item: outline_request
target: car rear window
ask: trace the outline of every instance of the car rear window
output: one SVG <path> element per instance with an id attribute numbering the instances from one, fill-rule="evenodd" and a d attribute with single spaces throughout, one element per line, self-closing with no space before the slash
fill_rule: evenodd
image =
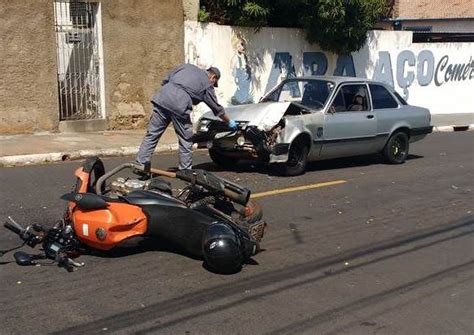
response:
<path id="1" fill-rule="evenodd" d="M 369 86 L 372 98 L 373 106 L 374 109 L 380 109 L 395 108 L 399 107 L 397 102 L 386 88 L 380 85 L 375 85 L 371 84 Z"/>
<path id="2" fill-rule="evenodd" d="M 404 99 L 400 96 L 398 92 L 395 91 L 393 92 L 400 102 L 400 103 L 404 105 L 408 105 L 408 104 L 405 99 Z"/>

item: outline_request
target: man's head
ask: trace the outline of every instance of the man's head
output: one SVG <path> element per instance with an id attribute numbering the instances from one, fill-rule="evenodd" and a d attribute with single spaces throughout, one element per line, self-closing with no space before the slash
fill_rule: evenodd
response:
<path id="1" fill-rule="evenodd" d="M 363 105 L 363 100 L 364 102 L 363 96 L 360 94 L 356 94 L 354 97 L 354 104 L 361 105 Z"/>
<path id="2" fill-rule="evenodd" d="M 220 79 L 221 75 L 219 69 L 215 67 L 211 67 L 207 69 L 207 71 L 209 80 L 212 82 L 214 87 L 218 87 L 218 80 Z"/>

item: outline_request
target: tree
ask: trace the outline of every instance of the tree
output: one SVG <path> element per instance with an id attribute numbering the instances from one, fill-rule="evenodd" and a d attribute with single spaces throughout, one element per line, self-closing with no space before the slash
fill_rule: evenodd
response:
<path id="1" fill-rule="evenodd" d="M 241 0 L 201 0 L 200 21 L 208 21 L 223 24 L 246 26 L 253 26 L 258 29 L 264 26 L 293 27 L 304 28 L 307 34 L 307 40 L 312 43 L 318 43 L 323 49 L 340 54 L 346 54 L 360 49 L 365 43 L 367 31 L 372 28 L 375 24 L 387 11 L 386 0 L 255 0 L 251 1 Z"/>
<path id="2" fill-rule="evenodd" d="M 347 54 L 353 51 L 359 50 L 365 43 L 368 30 L 373 28 L 375 24 L 384 13 L 386 7 L 385 0 L 320 0 L 316 1 L 308 1 L 308 9 L 302 19 L 302 25 L 306 29 L 308 42 L 317 42 L 324 49 L 341 54 Z"/>
<path id="3" fill-rule="evenodd" d="M 238 0 L 201 0 L 200 3 L 201 7 L 198 16 L 198 20 L 202 22 L 214 22 L 220 24 L 225 24 L 243 26 L 254 26 L 257 28 L 267 25 L 267 18 L 271 9 L 271 0 L 258 0 L 254 1 Z"/>

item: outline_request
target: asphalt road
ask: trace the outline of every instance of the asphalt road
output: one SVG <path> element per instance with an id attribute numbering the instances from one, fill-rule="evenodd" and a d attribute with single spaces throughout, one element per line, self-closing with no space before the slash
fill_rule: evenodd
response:
<path id="1" fill-rule="evenodd" d="M 182 256 L 158 245 L 141 249 L 131 248 L 115 257 L 81 256 L 87 266 L 71 274 L 53 265 L 21 267 L 12 262 L 12 254 L 1 257 L 0 316 L 0 334 L 52 333 L 56 334 L 149 333 L 174 334 L 474 334 L 474 284 L 474 132 L 435 133 L 423 141 L 412 145 L 410 158 L 403 166 L 384 165 L 377 156 L 313 163 L 305 175 L 291 178 L 268 176 L 264 167 L 245 164 L 234 171 L 219 171 L 202 151 L 194 156 L 197 167 L 211 169 L 257 192 L 342 180 L 342 184 L 259 197 L 269 226 L 262 245 L 265 250 L 254 258 L 257 264 L 249 265 L 236 275 L 216 275 L 203 268 L 201 261 Z M 73 172 L 80 162 L 68 162 L 54 165 L 0 169 L 0 217 L 12 216 L 22 223 L 51 223 L 61 215 L 64 205 L 58 196 L 69 191 L 73 180 Z M 0 249 L 14 247 L 18 241 L 12 233 L 4 230 L 0 234 Z M 168 154 L 155 157 L 155 165 L 166 168 L 176 165 L 176 157 Z M 106 159 L 109 168 L 126 159 Z"/>

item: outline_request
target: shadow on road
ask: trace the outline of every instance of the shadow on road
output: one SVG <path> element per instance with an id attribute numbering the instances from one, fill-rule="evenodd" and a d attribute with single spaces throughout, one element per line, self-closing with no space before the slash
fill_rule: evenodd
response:
<path id="1" fill-rule="evenodd" d="M 271 271 L 237 281 L 231 285 L 227 283 L 166 300 L 147 307 L 121 313 L 85 324 L 72 327 L 53 333 L 56 334 L 83 333 L 91 334 L 100 333 L 102 328 L 106 328 L 110 331 L 117 331 L 158 319 L 162 317 L 187 310 L 191 311 L 209 301 L 214 301 L 215 305 L 211 308 L 207 305 L 205 310 L 193 312 L 186 316 L 171 321 L 147 328 L 135 333 L 139 334 L 152 333 L 164 328 L 186 321 L 227 309 L 287 290 L 304 285 L 357 268 L 380 262 L 441 243 L 474 233 L 474 216 L 469 216 L 455 222 L 451 222 L 379 242 L 366 245 L 337 254 L 295 265 L 287 268 Z M 301 324 L 303 330 L 313 325 L 314 320 L 323 321 L 338 313 L 389 298 L 406 290 L 413 289 L 441 278 L 462 271 L 467 268 L 472 268 L 474 261 L 466 263 L 441 271 L 375 295 L 367 297 L 335 309 L 326 311 L 309 319 Z M 355 265 L 335 271 L 327 270 L 328 267 L 337 265 L 343 262 L 355 263 Z M 250 285 L 255 293 L 239 299 L 242 292 L 246 290 Z M 291 325 L 277 331 L 277 333 L 295 332 Z M 238 297 L 234 301 L 218 304 L 219 300 Z M 258 289 L 267 289 L 259 293 Z M 311 278 L 307 277 L 317 271 Z"/>
<path id="2" fill-rule="evenodd" d="M 192 254 L 188 252 L 183 248 L 176 244 L 165 239 L 157 237 L 153 238 L 148 238 L 136 237 L 126 241 L 119 246 L 105 252 L 97 251 L 92 252 L 88 255 L 103 258 L 118 258 L 146 252 L 161 252 L 177 254 L 197 261 L 203 261 L 203 258 Z M 245 265 L 258 265 L 258 262 L 251 258 L 245 262 Z M 211 272 L 216 272 L 210 268 L 203 262 L 203 268 Z M 240 270 L 236 272 L 220 273 L 230 275 L 239 272 Z"/>
<path id="3" fill-rule="evenodd" d="M 176 244 L 161 238 L 147 238 L 137 237 L 128 240 L 113 249 L 106 252 L 95 251 L 90 254 L 91 256 L 95 256 L 103 258 L 118 258 L 146 252 L 164 252 L 176 254 L 196 260 L 200 260 L 200 258 L 192 255 L 178 245 Z"/>
<path id="4" fill-rule="evenodd" d="M 372 165 L 383 165 L 387 164 L 380 155 L 368 155 L 366 156 L 358 156 L 345 158 L 341 158 L 319 161 L 308 163 L 306 170 L 307 172 L 331 170 L 355 167 L 362 167 Z M 268 174 L 274 176 L 275 174 L 272 170 L 268 168 L 267 164 L 262 162 L 248 161 L 242 161 L 232 169 L 226 169 L 212 162 L 201 163 L 193 166 L 196 169 L 202 169 L 214 172 L 220 172 L 231 171 L 237 173 L 253 173 Z M 423 156 L 409 154 L 406 160 L 413 160 L 423 158 Z"/>

